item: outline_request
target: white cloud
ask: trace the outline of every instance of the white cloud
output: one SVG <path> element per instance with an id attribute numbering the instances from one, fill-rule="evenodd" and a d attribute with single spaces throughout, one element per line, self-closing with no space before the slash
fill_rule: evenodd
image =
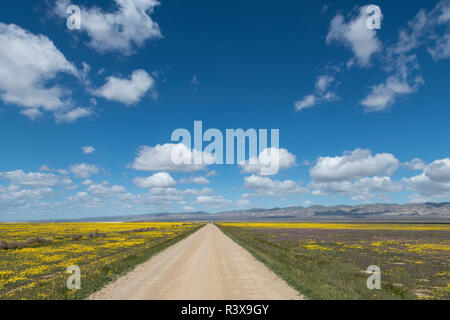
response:
<path id="1" fill-rule="evenodd" d="M 95 184 L 91 184 L 87 189 L 87 192 L 99 197 L 112 197 L 118 194 L 122 194 L 126 192 L 126 190 L 123 186 L 113 185 L 112 186 L 108 185 Z"/>
<path id="2" fill-rule="evenodd" d="M 89 185 L 93 184 L 93 181 L 89 179 L 87 179 L 83 181 L 80 183 L 83 185 Z"/>
<path id="3" fill-rule="evenodd" d="M 355 149 L 354 151 L 348 152 L 344 152 L 344 156 L 330 157 L 320 157 L 317 161 L 316 165 L 310 170 L 310 174 L 313 179 L 320 182 L 337 181 L 341 181 L 355 179 L 368 176 L 391 176 L 396 170 L 400 162 L 390 153 L 382 153 L 372 156 L 371 150 L 363 149 Z"/>
<path id="4" fill-rule="evenodd" d="M 67 202 L 70 203 L 76 203 L 77 206 L 93 209 L 103 207 L 105 204 L 105 199 L 103 198 L 107 198 L 106 194 L 102 195 L 102 197 L 98 197 L 87 192 L 79 192 L 72 196 L 67 197 Z"/>
<path id="5" fill-rule="evenodd" d="M 202 195 L 204 196 L 199 196 L 195 199 L 197 204 L 206 205 L 212 207 L 219 207 L 227 205 L 230 205 L 232 202 L 229 200 L 220 195 L 207 195 L 209 196 Z"/>
<path id="6" fill-rule="evenodd" d="M 211 183 L 210 182 L 210 181 L 204 177 L 200 176 L 197 177 L 183 178 L 178 181 L 183 184 L 199 184 L 203 185 Z"/>
<path id="7" fill-rule="evenodd" d="M 50 188 L 21 189 L 17 188 L 9 188 L 5 190 L 0 190 L 0 206 L 3 207 L 22 207 L 20 206 L 28 207 L 32 206 L 35 202 L 35 201 L 47 199 L 54 195 L 54 191 Z"/>
<path id="8" fill-rule="evenodd" d="M 52 187 L 57 185 L 61 183 L 60 177 L 51 173 L 47 173 L 33 172 L 26 173 L 22 170 L 17 170 L 13 171 L 5 172 L 0 172 L 0 178 L 6 179 L 11 181 L 11 183 L 18 185 L 30 187 Z"/>
<path id="9" fill-rule="evenodd" d="M 80 117 L 80 108 L 73 111 L 69 101 L 70 90 L 53 83 L 59 74 L 64 73 L 80 78 L 80 74 L 74 65 L 68 61 L 49 38 L 43 35 L 35 35 L 14 24 L 7 25 L 0 22 L 0 78 L 0 98 L 7 104 L 12 104 L 21 108 L 21 113 L 33 120 L 42 116 L 44 111 L 53 113 L 57 121 L 72 121 Z"/>
<path id="10" fill-rule="evenodd" d="M 393 73 L 383 83 L 373 86 L 370 94 L 359 103 L 366 107 L 366 111 L 382 111 L 395 102 L 398 97 L 409 95 L 416 92 L 424 82 L 421 76 L 416 74 L 420 68 L 417 59 L 417 54 L 412 51 L 426 45 L 428 51 L 436 61 L 450 57 L 450 28 L 446 24 L 450 21 L 446 18 L 450 5 L 448 1 L 440 1 L 431 11 L 422 10 L 408 23 L 408 27 L 400 30 L 398 42 L 387 48 L 383 60 L 385 64 L 385 69 Z"/>
<path id="11" fill-rule="evenodd" d="M 152 20 L 149 14 L 153 13 L 155 7 L 159 5 L 159 2 L 155 0 L 115 0 L 117 7 L 117 11 L 113 12 L 106 12 L 97 7 L 89 9 L 81 6 L 81 31 L 87 33 L 91 39 L 89 45 L 99 52 L 118 51 L 124 54 L 132 54 L 137 47 L 142 47 L 147 40 L 158 39 L 162 37 L 158 24 Z M 66 9 L 72 3 L 68 0 L 57 0 L 55 12 L 65 20 L 67 16 Z"/>
<path id="12" fill-rule="evenodd" d="M 155 85 L 154 79 L 144 70 L 135 70 L 129 79 L 125 79 L 111 76 L 106 78 L 106 83 L 100 88 L 92 91 L 93 94 L 104 98 L 111 101 L 116 101 L 128 105 L 132 105 L 138 103 L 149 90 L 153 90 Z"/>
<path id="13" fill-rule="evenodd" d="M 336 15 L 332 20 L 330 26 L 330 30 L 326 39 L 328 44 L 335 42 L 343 44 L 349 47 L 353 52 L 358 64 L 362 67 L 369 66 L 372 55 L 381 51 L 382 45 L 376 34 L 376 30 L 370 30 L 367 26 L 367 20 L 369 16 L 367 13 L 367 6 L 360 7 L 359 11 L 355 12 L 348 22 L 346 22 L 344 17 L 340 14 Z"/>
<path id="14" fill-rule="evenodd" d="M 201 189 L 187 189 L 180 191 L 181 194 L 186 195 L 198 196 L 205 195 L 210 195 L 215 193 L 212 189 L 208 188 L 203 188 Z"/>
<path id="15" fill-rule="evenodd" d="M 403 182 L 392 181 L 390 177 L 394 174 L 399 165 L 399 161 L 391 154 L 387 153 L 383 153 L 372 155 L 371 151 L 366 149 L 355 149 L 354 151 L 348 152 L 344 152 L 343 156 L 331 157 L 320 157 L 314 167 L 310 169 L 310 173 L 312 180 L 308 185 L 313 195 L 342 194 L 353 195 L 352 200 L 357 201 L 367 201 L 370 199 L 379 198 L 387 202 L 385 192 L 400 192 L 403 188 Z"/>
<path id="16" fill-rule="evenodd" d="M 50 167 L 46 165 L 42 165 L 39 170 L 40 171 L 55 172 L 60 174 L 61 175 L 68 175 L 69 173 L 69 171 L 65 169 L 56 169 L 50 168 Z"/>
<path id="17" fill-rule="evenodd" d="M 423 170 L 426 166 L 426 165 L 421 159 L 417 158 L 415 158 L 409 162 L 402 164 L 405 166 L 411 169 L 412 170 Z"/>
<path id="18" fill-rule="evenodd" d="M 446 159 L 437 160 L 427 166 L 424 171 L 425 175 L 434 181 L 445 182 L 450 182 L 450 158 L 444 158 Z"/>
<path id="19" fill-rule="evenodd" d="M 295 102 L 295 105 L 296 111 L 300 111 L 304 109 L 310 108 L 316 105 L 316 101 L 317 101 L 316 97 L 313 94 L 305 96 L 302 100 L 300 100 Z"/>
<path id="20" fill-rule="evenodd" d="M 322 75 L 324 76 L 319 76 L 316 83 L 316 90 L 319 92 L 325 92 L 329 87 L 335 80 L 334 77 L 333 77 L 329 75 Z"/>
<path id="21" fill-rule="evenodd" d="M 95 152 L 95 148 L 91 146 L 83 146 L 82 149 L 83 153 L 86 154 L 91 154 Z"/>
<path id="22" fill-rule="evenodd" d="M 399 96 L 412 94 L 418 90 L 418 87 L 424 83 L 423 78 L 418 75 L 413 83 L 409 83 L 407 79 L 402 77 L 394 76 L 389 76 L 385 82 L 378 85 L 372 87 L 372 92 L 365 98 L 359 103 L 366 107 L 367 112 L 380 111 L 385 110 L 388 106 L 392 105 Z"/>
<path id="23" fill-rule="evenodd" d="M 382 177 L 376 176 L 374 177 L 367 177 L 355 180 L 355 181 L 348 180 L 342 181 L 330 181 L 322 182 L 312 181 L 308 186 L 313 190 L 312 193 L 316 195 L 322 195 L 338 193 L 363 195 L 366 197 L 373 192 L 400 192 L 404 185 L 400 182 L 393 182 L 390 177 Z"/>
<path id="24" fill-rule="evenodd" d="M 217 176 L 218 174 L 219 173 L 214 170 L 209 171 L 206 175 L 206 177 L 213 176 Z"/>
<path id="25" fill-rule="evenodd" d="M 42 117 L 43 115 L 43 113 L 37 108 L 27 108 L 21 110 L 20 113 L 24 115 L 33 121 L 37 119 Z"/>
<path id="26" fill-rule="evenodd" d="M 241 199 L 237 201 L 236 204 L 239 207 L 246 208 L 251 207 L 251 203 L 250 200 L 246 199 Z"/>
<path id="27" fill-rule="evenodd" d="M 441 39 L 438 39 L 434 47 L 430 48 L 428 48 L 428 52 L 432 55 L 433 59 L 436 60 L 446 59 L 450 57 L 450 34 L 446 34 L 448 35 L 444 35 Z"/>
<path id="28" fill-rule="evenodd" d="M 287 180 L 283 181 L 273 180 L 268 177 L 263 177 L 254 175 L 244 178 L 244 188 L 251 190 L 255 192 L 254 194 L 247 194 L 246 197 L 278 196 L 293 194 L 300 194 L 308 192 L 306 188 L 301 187 L 298 183 L 291 180 Z"/>
<path id="29" fill-rule="evenodd" d="M 151 206 L 160 205 L 172 205 L 175 203 L 182 204 L 186 203 L 186 199 L 189 197 L 193 197 L 206 196 L 214 194 L 214 191 L 208 188 L 198 189 L 189 189 L 181 190 L 174 188 L 164 188 L 157 187 L 150 189 L 148 193 L 135 195 L 130 193 L 125 193 L 118 196 L 121 201 L 128 204 L 151 205 Z"/>
<path id="30" fill-rule="evenodd" d="M 278 170 L 286 170 L 291 168 L 296 165 L 296 156 L 291 153 L 286 149 L 282 148 L 281 149 L 273 148 L 266 148 L 259 154 L 258 159 L 252 158 L 244 163 L 239 164 L 242 168 L 242 173 L 255 173 L 263 175 L 266 170 L 274 166 L 274 165 L 278 167 Z"/>
<path id="31" fill-rule="evenodd" d="M 41 171 L 52 171 L 52 169 L 51 169 L 46 165 L 41 165 L 40 169 L 38 170 Z"/>
<path id="32" fill-rule="evenodd" d="M 334 101 L 339 100 L 339 98 L 334 91 L 334 90 L 337 85 L 336 80 L 334 76 L 328 75 L 322 75 L 317 78 L 315 86 L 315 93 L 306 96 L 301 100 L 295 102 L 295 110 L 300 111 L 304 109 L 311 108 L 319 104 L 326 102 L 330 102 Z M 334 88 L 329 88 L 333 85 L 334 83 Z"/>
<path id="33" fill-rule="evenodd" d="M 426 166 L 421 174 L 410 178 L 404 178 L 403 180 L 409 189 L 419 193 L 419 198 L 428 198 L 428 199 L 449 197 L 450 193 L 450 158 L 445 158 L 443 159 L 437 160 Z"/>
<path id="34" fill-rule="evenodd" d="M 161 188 L 165 188 L 174 187 L 176 184 L 176 182 L 168 173 L 164 172 L 158 172 L 160 173 L 155 173 L 154 175 L 144 178 L 140 177 L 134 178 L 134 182 L 138 187 L 143 188 L 152 188 L 156 187 Z"/>
<path id="35" fill-rule="evenodd" d="M 80 163 L 82 164 L 77 164 L 70 166 L 70 170 L 74 175 L 77 178 L 89 179 L 92 175 L 95 175 L 99 173 L 99 169 L 98 166 L 90 164 Z"/>
<path id="36" fill-rule="evenodd" d="M 410 33 L 405 32 L 410 38 L 415 37 L 417 43 L 431 39 L 432 42 L 428 44 L 427 50 L 435 61 L 450 58 L 450 28 L 448 24 L 450 23 L 450 2 L 446 0 L 442 0 L 436 5 L 434 9 L 428 12 L 420 11 L 410 26 L 412 25 L 413 29 Z"/>
<path id="37" fill-rule="evenodd" d="M 55 119 L 56 123 L 71 123 L 81 118 L 84 118 L 92 115 L 93 113 L 90 109 L 81 107 L 78 107 L 73 109 L 54 113 Z"/>
<path id="38" fill-rule="evenodd" d="M 203 170 L 207 167 L 205 163 L 213 163 L 214 157 L 210 154 L 190 149 L 181 143 L 179 144 L 172 144 L 156 145 L 155 147 L 143 146 L 139 149 L 138 155 L 130 166 L 135 170 L 146 171 L 156 171 L 179 172 L 189 172 Z M 202 155 L 204 164 L 193 164 L 193 159 L 198 155 Z M 174 161 L 172 160 L 180 160 L 180 162 Z"/>

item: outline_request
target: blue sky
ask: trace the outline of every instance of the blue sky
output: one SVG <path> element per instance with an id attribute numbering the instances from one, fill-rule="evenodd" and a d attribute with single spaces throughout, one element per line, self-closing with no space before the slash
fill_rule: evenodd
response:
<path id="1" fill-rule="evenodd" d="M 379 1 L 372 3 L 361 1 L 170 1 L 140 0 L 104 1 L 17 1 L 0 2 L 0 220 L 42 219 L 202 210 L 213 212 L 244 208 L 375 203 L 441 201 L 450 200 L 449 118 L 450 30 L 450 1 L 412 1 L 405 5 L 397 1 Z M 163 162 L 174 143 L 169 140 L 174 129 L 185 128 L 192 131 L 195 120 L 202 121 L 205 129 L 279 129 L 283 168 L 276 175 L 266 176 L 238 165 L 216 165 L 179 169 Z M 68 30 L 65 10 L 71 3 L 81 7 L 81 30 Z M 377 4 L 382 12 L 381 29 L 370 30 L 365 23 L 369 17 L 366 11 L 369 4 Z"/>

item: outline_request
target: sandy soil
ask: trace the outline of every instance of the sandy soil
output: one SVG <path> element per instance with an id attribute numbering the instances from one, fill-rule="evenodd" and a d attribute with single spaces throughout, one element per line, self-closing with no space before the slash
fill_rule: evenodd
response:
<path id="1" fill-rule="evenodd" d="M 198 231 L 138 266 L 131 272 L 105 287 L 101 290 L 91 295 L 88 299 L 124 299 L 137 300 L 146 299 L 159 300 L 163 299 L 222 300 L 252 300 L 265 299 L 270 300 L 287 299 L 302 299 L 303 297 L 241 247 L 224 234 L 215 225 L 209 224 Z"/>

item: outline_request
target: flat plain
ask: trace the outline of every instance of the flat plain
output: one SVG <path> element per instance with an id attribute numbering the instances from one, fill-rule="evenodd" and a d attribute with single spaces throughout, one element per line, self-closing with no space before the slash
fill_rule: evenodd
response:
<path id="1" fill-rule="evenodd" d="M 36 223 L 0 224 L 0 299 L 192 299 L 196 300 L 215 299 L 393 299 L 450 299 L 450 224 L 378 223 L 221 223 L 214 224 L 170 222 L 166 223 L 143 222 L 138 223 Z M 69 290 L 66 285 L 68 266 L 78 265 L 81 270 L 81 290 Z M 368 276 L 367 267 L 377 265 L 381 271 L 381 289 L 369 290 L 366 285 Z"/>
<path id="2" fill-rule="evenodd" d="M 81 299 L 98 290 L 106 284 L 121 275 L 131 270 L 138 264 L 148 260 L 151 256 L 168 247 L 200 228 L 203 224 L 179 223 L 20 223 L 16 224 L 0 224 L 0 244 L 3 248 L 0 252 L 0 299 Z M 66 282 L 70 275 L 66 273 L 68 266 L 77 265 L 81 270 L 81 290 L 68 290 Z"/>
<path id="3" fill-rule="evenodd" d="M 246 249 L 287 282 L 310 299 L 450 299 L 450 224 L 350 223 L 223 223 L 218 225 L 221 230 Z M 367 285 L 367 278 L 371 275 L 365 270 L 373 264 L 381 269 L 381 290 L 368 290 Z"/>

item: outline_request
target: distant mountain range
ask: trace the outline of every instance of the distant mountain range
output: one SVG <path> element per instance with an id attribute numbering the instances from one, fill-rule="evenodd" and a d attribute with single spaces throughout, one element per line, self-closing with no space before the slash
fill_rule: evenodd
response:
<path id="1" fill-rule="evenodd" d="M 399 204 L 375 204 L 351 206 L 347 205 L 331 206 L 317 206 L 305 207 L 297 206 L 284 208 L 262 209 L 254 209 L 230 211 L 226 211 L 213 214 L 206 212 L 160 213 L 156 214 L 130 215 L 107 217 L 85 218 L 71 221 L 91 221 L 96 222 L 107 221 L 111 222 L 120 221 L 301 221 L 309 220 L 336 221 L 357 220 L 380 221 L 443 221 L 450 222 L 450 202 L 444 203 L 429 203 L 398 205 Z"/>

